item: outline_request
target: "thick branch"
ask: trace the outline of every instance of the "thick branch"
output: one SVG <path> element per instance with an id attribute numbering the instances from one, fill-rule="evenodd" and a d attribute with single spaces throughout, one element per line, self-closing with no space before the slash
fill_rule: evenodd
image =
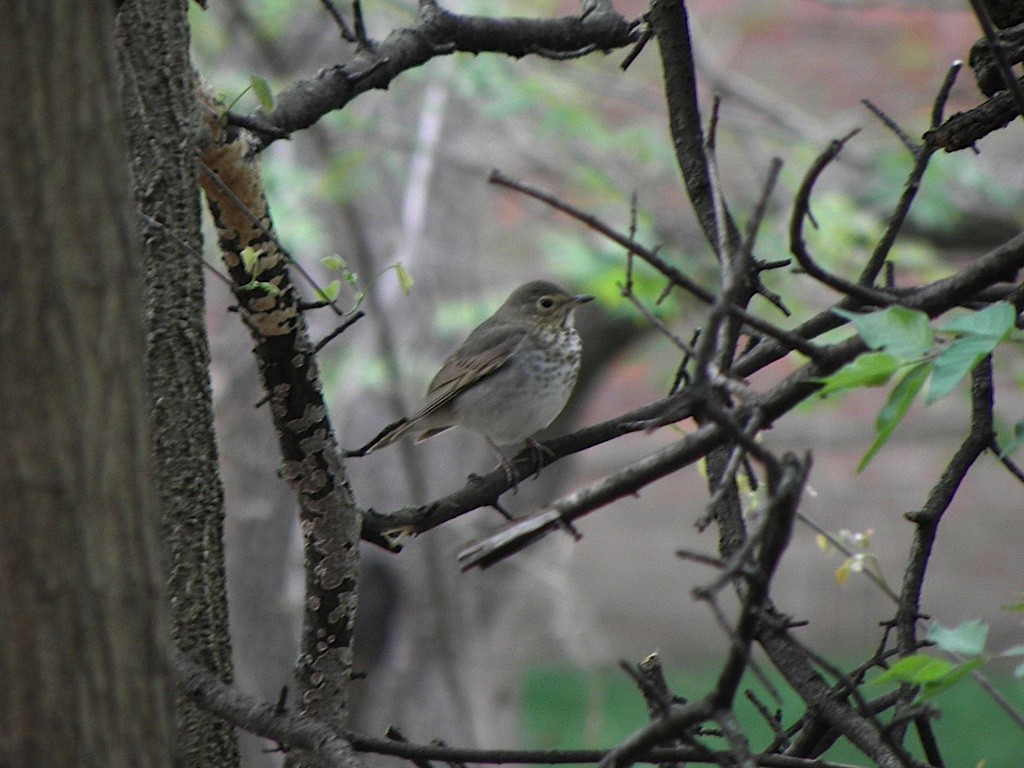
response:
<path id="1" fill-rule="evenodd" d="M 332 767 L 348 768 L 358 760 L 349 742 L 330 726 L 314 718 L 291 714 L 274 705 L 260 701 L 231 686 L 221 682 L 206 669 L 192 661 L 179 651 L 174 650 L 172 662 L 175 683 L 179 690 L 197 705 L 234 725 L 254 734 L 274 741 L 286 749 L 300 749 L 314 751 Z"/>
<path id="2" fill-rule="evenodd" d="M 926 132 L 923 137 L 927 145 L 950 152 L 972 147 L 975 143 L 989 134 L 1008 125 L 1018 114 L 1013 95 L 1007 91 L 1000 91 L 981 104 L 965 112 L 955 113 L 940 126 Z"/>
<path id="3" fill-rule="evenodd" d="M 329 112 L 343 107 L 358 95 L 373 89 L 385 89 L 399 74 L 422 65 L 436 56 L 460 52 L 475 53 L 501 53 L 517 58 L 533 55 L 561 58 L 581 56 L 594 51 L 609 51 L 630 45 L 639 38 L 638 24 L 612 12 L 598 10 L 578 16 L 567 16 L 551 19 L 519 18 L 497 18 L 454 14 L 433 3 L 421 3 L 419 19 L 412 26 L 394 31 L 380 44 L 371 48 L 362 47 L 350 61 L 322 70 L 316 77 L 298 82 L 278 95 L 274 110 L 268 115 L 258 112 L 250 116 L 252 125 L 266 123 L 282 134 L 262 133 L 262 147 L 285 134 L 309 127 Z"/>
<path id="4" fill-rule="evenodd" d="M 300 709 L 330 722 L 344 722 L 351 669 L 361 520 L 353 500 L 323 396 L 314 353 L 289 270 L 291 260 L 274 235 L 258 169 L 244 137 L 217 119 L 218 106 L 209 91 L 202 93 L 208 140 L 201 153 L 206 170 L 201 177 L 209 206 L 218 229 L 220 247 L 235 288 L 240 315 L 250 330 L 282 457 L 282 476 L 289 482 L 298 500 L 304 541 L 306 594 L 300 655 L 296 665 L 295 679 Z M 242 257 L 247 248 L 254 258 Z"/>
<path id="5" fill-rule="evenodd" d="M 657 39 L 662 61 L 670 128 L 677 159 L 687 191 L 708 241 L 719 255 L 722 240 L 731 245 L 739 242 L 739 233 L 726 208 L 722 208 L 724 221 L 719 223 L 714 199 L 697 95 L 695 73 L 687 12 L 684 3 L 674 0 L 654 0 L 649 15 L 649 21 Z M 725 227 L 724 233 L 720 232 L 720 225 Z"/>

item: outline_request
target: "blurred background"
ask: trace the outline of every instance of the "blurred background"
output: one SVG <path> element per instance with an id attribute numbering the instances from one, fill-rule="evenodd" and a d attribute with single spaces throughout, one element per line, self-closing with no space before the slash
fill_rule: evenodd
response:
<path id="1" fill-rule="evenodd" d="M 338 253 L 358 279 L 341 290 L 343 305 L 361 292 L 367 316 L 319 355 L 333 419 L 343 446 L 356 448 L 416 404 L 441 360 L 520 283 L 542 276 L 600 297 L 578 313 L 586 363 L 581 385 L 552 434 L 608 418 L 666 394 L 679 362 L 675 349 L 619 293 L 625 254 L 575 223 L 485 180 L 492 168 L 548 189 L 624 230 L 630 225 L 630 195 L 638 194 L 638 236 L 692 276 L 713 287 L 716 267 L 681 187 L 668 133 L 656 42 L 622 73 L 624 51 L 568 62 L 459 55 L 438 58 L 264 152 L 263 165 L 274 219 L 285 245 L 324 285 L 339 276 L 321 261 Z M 454 556 L 460 546 L 502 523 L 495 510 L 479 510 L 409 543 L 398 557 L 366 546 L 360 616 L 354 726 L 375 735 L 395 724 L 412 740 L 486 746 L 607 746 L 647 720 L 642 701 L 615 663 L 659 650 L 679 693 L 701 696 L 717 672 L 726 644 L 709 611 L 689 596 L 711 574 L 674 556 L 678 548 L 714 553 L 715 534 L 696 532 L 708 497 L 699 468 L 692 467 L 581 520 L 582 542 L 556 535 L 488 572 L 460 574 Z M 756 254 L 767 261 L 789 256 L 785 234 L 793 194 L 812 158 L 835 137 L 863 128 L 819 183 L 811 247 L 824 263 L 853 275 L 881 232 L 912 162 L 905 148 L 860 102 L 868 98 L 915 138 L 927 129 L 934 94 L 953 59 L 965 59 L 979 31 L 965 3 L 940 1 L 702 0 L 689 3 L 705 116 L 714 93 L 722 97 L 718 152 L 724 186 L 740 223 L 750 215 L 773 155 L 786 162 Z M 222 284 L 210 282 L 209 303 L 219 441 L 229 508 L 227 531 L 230 605 L 237 679 L 244 688 L 271 701 L 288 682 L 296 653 L 303 579 L 294 499 L 276 473 L 279 457 L 267 415 L 252 406 L 262 398 L 248 340 Z M 816 463 L 802 511 L 826 531 L 870 532 L 867 560 L 897 590 L 913 527 L 902 516 L 919 507 L 962 437 L 967 415 L 964 392 L 915 411 L 865 472 L 857 476 L 885 390 L 801 406 L 765 437 L 775 449 L 813 450 Z M 1022 487 L 989 456 L 970 473 L 941 528 L 925 591 L 925 610 L 947 627 L 975 617 L 989 622 L 992 652 L 1023 642 L 1019 616 L 999 609 L 1024 591 Z M 1019 121 L 978 144 L 979 153 L 935 157 L 894 257 L 900 282 L 931 280 L 1018 233 L 1023 220 L 1022 129 Z M 219 0 L 192 12 L 196 67 L 242 113 L 257 107 L 249 78 L 266 77 L 275 91 L 338 61 L 345 53 L 335 25 L 316 0 Z M 811 622 L 799 636 L 838 665 L 856 663 L 872 651 L 893 608 L 883 592 L 858 573 L 836 578 L 845 557 L 819 548 L 814 529 L 800 526 L 772 591 L 782 610 Z M 423 502 L 460 488 L 469 473 L 490 470 L 495 461 L 481 437 L 455 429 L 416 447 L 408 441 L 347 464 L 358 504 L 384 511 Z M 512 513 L 523 513 L 678 439 L 677 428 L 626 437 L 550 467 L 503 500 Z M 1018 766 L 1024 737 L 968 683 L 945 695 L 939 737 L 968 728 L 987 735 L 983 743 L 942 744 L 957 765 Z M 758 297 L 752 308 L 775 322 L 793 325 L 836 299 L 803 276 L 781 269 L 766 278 L 794 313 L 789 321 Z M 1004 354 L 995 362 L 1003 383 L 996 411 L 1010 425 L 1024 417 L 1021 360 Z M 539 15 L 579 12 L 576 2 L 445 2 L 463 13 Z M 414 20 L 415 2 L 364 2 L 369 35 L 379 38 Z M 654 311 L 684 338 L 702 322 L 702 309 L 677 292 Z M 953 89 L 947 114 L 982 101 L 967 71 Z M 1024 696 L 1007 660 L 985 668 L 1020 706 Z M 261 740 L 246 737 L 246 764 L 258 768 L 281 763 Z M 653 303 L 662 283 L 638 266 L 638 292 Z M 751 381 L 760 388 L 786 375 L 795 363 L 783 361 Z M 334 327 L 327 311 L 308 316 L 317 337 Z M 647 10 L 643 2 L 615 0 L 617 11 L 634 18 Z M 402 291 L 395 263 L 412 275 L 411 290 Z"/>

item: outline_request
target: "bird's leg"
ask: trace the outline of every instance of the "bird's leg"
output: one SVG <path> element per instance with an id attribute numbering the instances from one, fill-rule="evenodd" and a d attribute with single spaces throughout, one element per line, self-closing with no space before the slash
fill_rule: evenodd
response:
<path id="1" fill-rule="evenodd" d="M 531 458 L 535 467 L 534 479 L 538 478 L 542 468 L 541 463 L 545 455 L 550 458 L 555 458 L 555 453 L 532 437 L 527 437 L 524 441 L 523 449 L 528 449 L 531 454 Z"/>
<path id="2" fill-rule="evenodd" d="M 497 455 L 501 466 L 505 474 L 507 482 L 511 487 L 514 495 L 517 493 L 519 477 L 515 470 L 514 466 L 496 444 L 489 437 L 485 436 L 486 441 L 491 448 Z"/>

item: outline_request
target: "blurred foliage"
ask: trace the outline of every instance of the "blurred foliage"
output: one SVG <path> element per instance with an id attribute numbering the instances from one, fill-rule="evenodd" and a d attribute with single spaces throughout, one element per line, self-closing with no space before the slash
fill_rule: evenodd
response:
<path id="1" fill-rule="evenodd" d="M 530 669 L 523 679 L 522 710 L 524 741 L 527 748 L 599 748 L 612 746 L 648 722 L 647 710 L 633 682 L 620 672 L 604 670 L 590 671 L 568 666 L 543 665 Z M 947 765 L 975 766 L 984 759 L 986 768 L 1020 768 L 1020 738 L 1015 726 L 981 689 L 966 681 L 937 696 L 934 703 L 941 708 L 944 716 L 932 722 Z M 748 673 L 740 690 L 750 690 L 773 712 L 781 709 L 783 728 L 805 709 L 778 674 L 765 669 L 769 679 L 782 696 L 781 706 L 755 677 Z M 686 668 L 668 674 L 670 689 L 692 698 L 703 695 L 712 688 L 718 669 L 714 663 L 691 662 Z M 773 732 L 743 694 L 736 700 L 735 713 L 754 750 L 763 750 L 771 741 Z M 849 744 L 839 744 L 822 755 L 822 759 L 855 765 L 865 764 L 864 756 Z M 1024 705 L 1024 686 L 1008 675 L 994 678 L 995 686 L 1019 708 Z M 914 739 L 909 739 L 911 750 L 919 758 L 923 757 Z M 724 743 L 709 736 L 705 743 L 721 747 Z"/>
<path id="2" fill-rule="evenodd" d="M 1019 210 L 1020 192 L 995 181 L 991 173 L 976 157 L 965 153 L 955 154 L 938 153 L 932 157 L 908 219 L 924 231 L 946 232 L 954 230 L 963 222 L 965 214 L 963 203 L 966 197 L 977 198 L 984 206 L 1001 211 L 1004 216 L 1024 221 Z M 862 194 L 864 203 L 872 207 L 890 208 L 902 190 L 911 165 L 908 153 L 903 149 L 880 150 L 873 163 Z"/>

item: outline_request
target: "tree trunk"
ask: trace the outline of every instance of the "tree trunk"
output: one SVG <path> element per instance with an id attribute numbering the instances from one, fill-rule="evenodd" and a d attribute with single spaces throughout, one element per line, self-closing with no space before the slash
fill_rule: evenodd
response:
<path id="1" fill-rule="evenodd" d="M 226 683 L 233 679 L 223 549 L 223 490 L 218 471 L 209 375 L 210 353 L 205 323 L 204 282 L 201 252 L 196 101 L 189 50 L 186 0 L 131 0 L 119 6 L 117 34 L 137 209 L 145 216 L 143 240 L 148 331 L 145 369 L 150 397 L 153 459 L 170 570 L 168 585 L 174 643 L 192 659 L 212 670 Z M 227 768 L 240 764 L 235 729 L 181 697 L 177 701 L 177 758 L 182 767 Z"/>
<path id="2" fill-rule="evenodd" d="M 35 766 L 167 766 L 170 761 L 170 702 L 164 649 L 167 637 L 143 374 L 144 340 L 140 263 L 131 208 L 113 42 L 112 3 L 30 2 L 5 2 L 0 12 L 0 87 L 5 103 L 0 111 L 0 231 L 5 247 L 0 354 L 0 689 L 0 762 L 7 768 Z"/>

